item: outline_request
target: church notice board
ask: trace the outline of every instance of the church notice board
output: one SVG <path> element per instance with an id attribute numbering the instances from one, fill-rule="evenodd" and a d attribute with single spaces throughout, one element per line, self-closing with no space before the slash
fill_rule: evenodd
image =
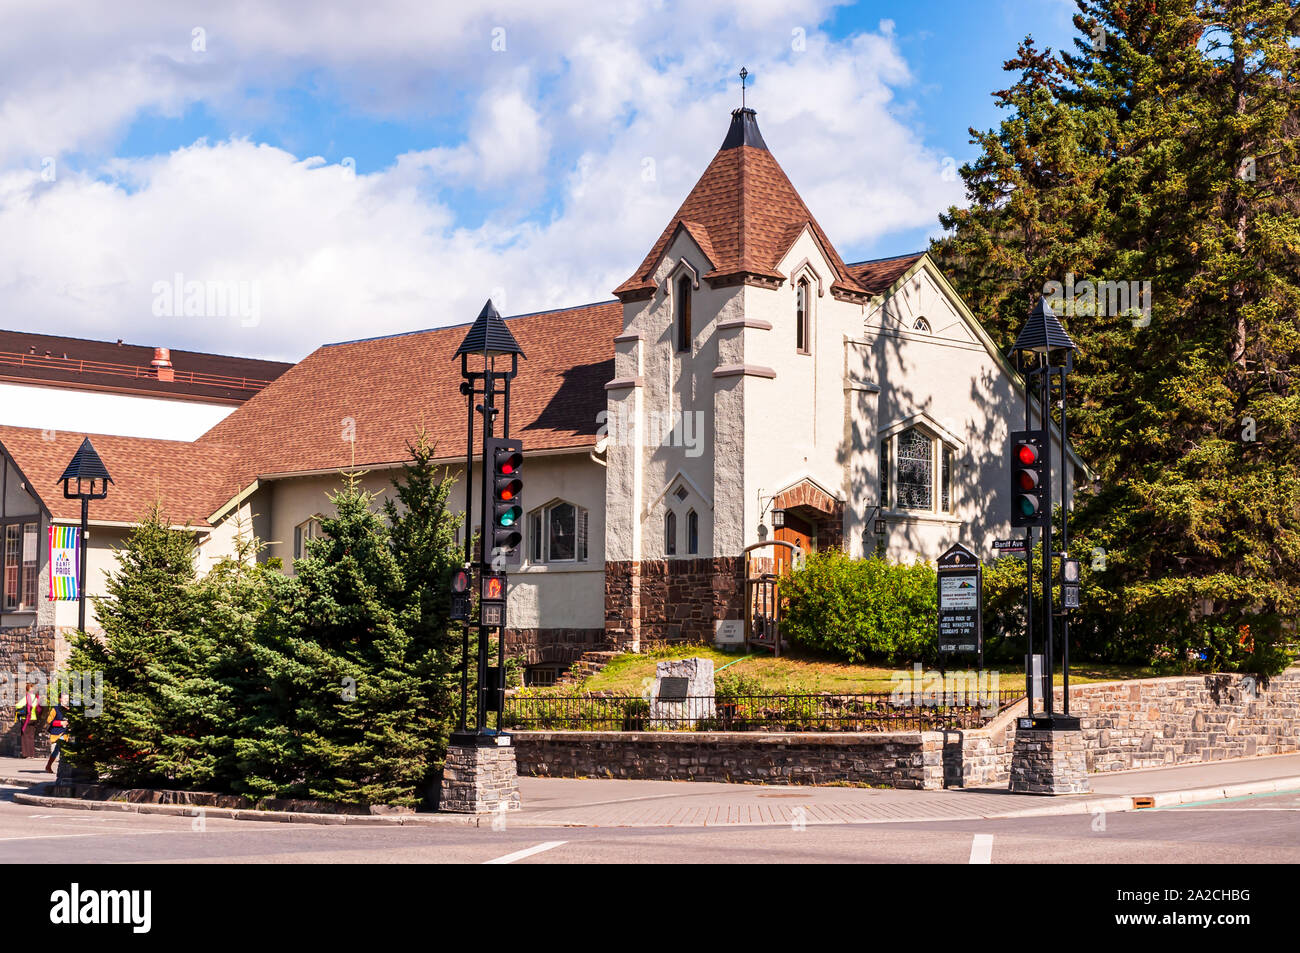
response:
<path id="1" fill-rule="evenodd" d="M 941 658 L 963 653 L 978 654 L 982 663 L 982 566 L 977 556 L 961 544 L 955 544 L 939 557 L 937 564 L 938 586 L 938 647 Z"/>

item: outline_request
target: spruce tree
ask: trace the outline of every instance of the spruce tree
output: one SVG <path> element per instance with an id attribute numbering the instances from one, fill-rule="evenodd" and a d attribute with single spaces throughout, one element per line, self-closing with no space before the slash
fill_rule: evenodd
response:
<path id="1" fill-rule="evenodd" d="M 433 463 L 435 447 L 422 430 L 413 444 L 408 444 L 410 459 L 392 482 L 396 497 L 384 500 L 384 513 L 390 528 L 390 544 L 393 556 L 402 571 L 403 588 L 398 592 L 401 608 L 416 610 L 411 632 L 411 658 L 425 687 L 420 710 L 412 713 L 411 729 L 420 737 L 427 750 L 429 774 L 426 780 L 426 789 L 441 768 L 459 704 L 458 674 L 462 658 L 462 633 L 450 623 L 450 579 L 463 562 L 463 551 L 455 540 L 460 517 L 449 509 L 447 501 L 456 482 L 445 469 L 439 470 Z"/>
<path id="2" fill-rule="evenodd" d="M 263 721 L 240 748 L 252 771 L 245 784 L 252 790 L 357 803 L 415 805 L 422 797 L 429 770 L 429 751 L 421 732 L 411 726 L 424 715 L 424 682 L 412 643 L 419 610 L 404 604 L 405 577 L 389 545 L 387 526 L 373 508 L 374 497 L 360 484 L 360 474 L 349 473 L 341 490 L 329 498 L 337 515 L 322 518 L 322 536 L 309 542 L 307 555 L 295 562 L 296 584 L 286 588 L 267 618 L 257 652 L 278 712 L 273 724 Z"/>
<path id="3" fill-rule="evenodd" d="M 103 678 L 102 712 L 92 717 L 84 707 L 70 710 L 71 740 L 66 747 L 70 762 L 110 780 L 127 784 L 186 783 L 211 778 L 211 764 L 193 735 L 192 712 L 184 697 L 185 688 L 195 679 L 203 679 L 207 659 L 191 644 L 195 629 L 195 604 L 191 597 L 195 579 L 195 548 L 191 532 L 173 529 L 156 504 L 129 533 L 122 547 L 114 550 L 118 567 L 108 575 L 104 595 L 92 598 L 104 638 L 84 633 L 76 637 L 68 666 L 73 673 Z"/>
<path id="4" fill-rule="evenodd" d="M 1056 167 L 1088 167 L 1097 173 L 1087 197 L 1060 190 L 1058 179 L 1020 175 L 1012 188 L 1025 196 L 992 201 L 969 179 L 970 207 L 943 220 L 953 230 L 939 254 L 954 259 L 988 245 L 1005 259 L 1022 247 L 1008 211 L 1061 201 L 1060 211 L 1076 225 L 1073 236 L 1053 236 L 1041 257 L 1082 279 L 1151 282 L 1152 298 L 1148 314 L 1077 311 L 1062 318 L 1081 350 L 1072 393 L 1072 429 L 1077 447 L 1101 475 L 1096 493 L 1080 493 L 1074 525 L 1089 545 L 1106 549 L 1106 570 L 1095 575 L 1089 610 L 1107 612 L 1091 649 L 1114 659 L 1125 652 L 1189 654 L 1212 666 L 1275 669 L 1285 661 L 1271 639 L 1295 604 L 1300 578 L 1300 407 L 1292 372 L 1300 352 L 1298 336 L 1300 235 L 1296 147 L 1297 3 L 1260 0 L 1078 0 L 1076 50 L 1039 71 L 1053 77 L 1050 106 L 1088 134 L 1077 139 L 1075 158 L 1056 158 Z M 1012 301 L 1017 309 L 1041 292 L 1038 274 L 973 275 L 957 267 L 953 283 L 986 306 Z M 971 168 L 1006 166 L 1006 142 L 983 141 L 984 155 Z M 1001 345 L 1024 317 L 999 310 L 991 324 Z M 1020 97 L 1010 105 L 1026 124 L 1049 107 Z"/>

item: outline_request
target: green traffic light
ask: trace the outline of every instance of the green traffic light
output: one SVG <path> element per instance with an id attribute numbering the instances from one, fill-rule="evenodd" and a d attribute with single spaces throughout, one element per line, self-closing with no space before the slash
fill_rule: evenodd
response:
<path id="1" fill-rule="evenodd" d="M 514 515 L 510 511 L 501 516 L 500 523 L 503 526 L 511 526 L 514 522 Z"/>
<path id="2" fill-rule="evenodd" d="M 1036 502 L 1032 497 L 1026 496 L 1021 496 L 1020 501 L 1020 506 L 1023 516 L 1028 517 L 1033 516 L 1037 510 L 1037 506 Z"/>

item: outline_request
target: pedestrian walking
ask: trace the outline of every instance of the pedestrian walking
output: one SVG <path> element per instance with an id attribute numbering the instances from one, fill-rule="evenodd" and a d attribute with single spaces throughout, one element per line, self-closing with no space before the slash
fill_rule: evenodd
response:
<path id="1" fill-rule="evenodd" d="M 52 710 L 49 728 L 49 733 L 51 744 L 50 754 L 44 770 L 48 773 L 54 773 L 53 768 L 54 763 L 60 754 L 62 741 L 66 740 L 68 727 L 67 718 L 68 696 L 64 694 L 59 697 L 58 702 Z"/>
<path id="2" fill-rule="evenodd" d="M 41 707 L 38 694 L 33 690 L 33 685 L 28 683 L 22 704 L 17 711 L 17 719 L 21 740 L 21 758 L 30 758 L 35 756 L 35 739 L 39 725 L 38 719 Z"/>

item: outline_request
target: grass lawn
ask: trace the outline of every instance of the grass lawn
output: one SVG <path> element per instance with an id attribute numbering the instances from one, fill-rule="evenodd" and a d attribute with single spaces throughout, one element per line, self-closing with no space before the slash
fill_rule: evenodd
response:
<path id="1" fill-rule="evenodd" d="M 847 693 L 888 692 L 895 686 L 891 680 L 896 668 L 831 661 L 796 650 L 777 658 L 765 652 L 746 657 L 743 652 L 727 653 L 710 646 L 688 645 L 658 649 L 642 654 L 624 654 L 614 659 L 600 672 L 582 683 L 582 690 L 640 694 L 645 680 L 653 680 L 657 661 L 668 659 L 695 657 L 713 659 L 716 672 L 728 665 L 724 674 L 741 674 L 759 681 L 764 691 L 798 693 L 825 692 Z M 1160 674 L 1149 668 L 1085 663 L 1071 666 L 1071 682 L 1079 683 L 1151 677 Z M 1008 690 L 1024 686 L 1024 674 L 1021 668 L 990 666 L 991 670 L 1001 670 L 1000 687 Z M 1058 672 L 1054 683 L 1061 684 L 1061 676 Z"/>

